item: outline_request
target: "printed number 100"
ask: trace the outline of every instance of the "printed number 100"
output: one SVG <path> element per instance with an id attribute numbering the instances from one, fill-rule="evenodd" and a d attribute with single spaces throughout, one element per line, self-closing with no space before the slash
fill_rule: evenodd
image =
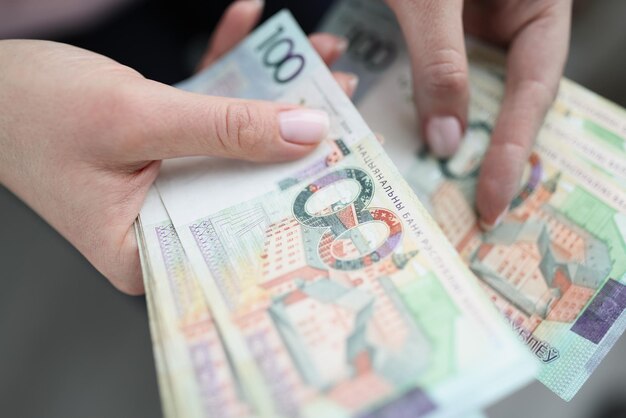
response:
<path id="1" fill-rule="evenodd" d="M 291 81 L 299 75 L 305 66 L 305 59 L 303 55 L 294 52 L 295 45 L 293 40 L 283 36 L 284 27 L 278 26 L 274 33 L 257 46 L 256 51 L 263 52 L 262 59 L 263 65 L 273 70 L 273 79 L 278 83 L 286 83 Z"/>

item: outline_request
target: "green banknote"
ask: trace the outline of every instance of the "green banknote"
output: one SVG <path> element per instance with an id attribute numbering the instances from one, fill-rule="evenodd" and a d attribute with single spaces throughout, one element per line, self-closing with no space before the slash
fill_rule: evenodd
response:
<path id="1" fill-rule="evenodd" d="M 370 0 L 345 0 L 332 10 L 321 29 L 343 35 L 356 31 L 361 35 L 340 63 L 343 70 L 367 73 L 369 82 L 360 93 L 359 110 L 372 128 L 389 138 L 385 149 L 461 256 L 480 280 L 482 287 L 541 365 L 539 380 L 564 399 L 571 399 L 622 333 L 626 324 L 626 242 L 626 209 L 624 187 L 626 160 L 626 111 L 569 81 L 563 79 L 558 97 L 541 130 L 510 212 L 500 227 L 484 235 L 477 226 L 473 208 L 476 181 L 503 93 L 504 70 L 502 54 L 473 41 L 467 44 L 470 61 L 470 121 L 467 135 L 457 155 L 446 161 L 435 160 L 421 149 L 414 117 L 412 86 L 409 61 L 406 50 L 393 31 L 381 32 L 379 28 L 393 19 L 391 12 L 380 11 L 381 2 Z M 379 56 L 384 45 L 395 42 L 393 60 L 387 60 L 384 68 L 376 69 L 363 65 L 371 56 Z"/>
<path id="2" fill-rule="evenodd" d="M 199 158 L 166 161 L 156 185 L 189 263 L 205 295 L 243 396 L 258 417 L 296 417 L 463 416 L 518 388 L 534 375 L 533 361 L 480 290 L 476 280 L 412 192 L 288 13 L 282 12 L 264 24 L 212 70 L 224 78 L 239 80 L 228 91 L 246 97 L 274 99 L 325 109 L 331 116 L 331 136 L 314 155 L 297 162 L 274 167 Z M 275 66 L 289 56 L 300 56 L 304 65 L 291 66 L 293 77 L 276 77 L 283 69 Z M 204 74 L 184 85 L 188 90 L 209 92 L 214 79 Z M 285 54 L 267 60 L 265 54 L 279 53 Z M 253 79 L 242 73 L 243 63 Z"/>

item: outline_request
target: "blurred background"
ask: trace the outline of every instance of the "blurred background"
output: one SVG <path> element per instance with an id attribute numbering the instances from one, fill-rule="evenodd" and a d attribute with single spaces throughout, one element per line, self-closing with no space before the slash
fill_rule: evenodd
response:
<path id="1" fill-rule="evenodd" d="M 145 301 L 142 297 L 129 297 L 118 292 L 61 237 L 12 194 L 0 186 L 0 364 L 0 415 L 14 417 L 153 417 L 161 414 Z M 94 0 L 95 7 L 86 9 L 84 0 L 59 0 L 66 7 L 54 8 L 42 0 L 0 0 L 0 38 L 29 37 L 62 41 L 102 53 L 136 69 L 148 77 L 167 83 L 174 83 L 190 75 L 213 27 L 229 1 L 168 0 Z M 626 0 L 597 0 L 577 2 L 566 76 L 626 108 Z M 534 383 L 488 409 L 486 413 L 490 418 L 545 417 L 591 418 L 626 417 L 626 338 L 622 337 L 572 402 L 566 403 L 538 383 Z M 313 30 L 330 0 L 311 2 L 267 1 L 265 18 L 283 7 L 289 7 L 307 32 Z M 42 13 L 24 13 L 33 7 L 42 9 Z"/>

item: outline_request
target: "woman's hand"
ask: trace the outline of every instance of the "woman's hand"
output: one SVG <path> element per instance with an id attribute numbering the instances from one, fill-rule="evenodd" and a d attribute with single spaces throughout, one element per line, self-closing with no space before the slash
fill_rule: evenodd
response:
<path id="1" fill-rule="evenodd" d="M 132 294 L 143 293 L 143 287 L 133 226 L 148 189 L 156 177 L 162 159 L 182 156 L 205 155 L 261 161 L 285 160 L 298 158 L 313 150 L 326 134 L 329 119 L 323 112 L 268 102 L 230 99 L 189 93 L 144 78 L 135 71 L 103 56 L 51 41 L 0 41 L 0 181 L 28 204 L 65 237 L 120 290 Z M 244 37 L 257 21 L 261 11 L 261 2 L 237 1 L 229 8 L 217 30 L 203 64 L 208 65 Z M 345 47 L 340 40 L 329 35 L 315 35 L 311 40 L 326 61 L 335 60 Z M 347 91 L 353 89 L 353 80 L 344 73 L 336 76 Z"/>
<path id="2" fill-rule="evenodd" d="M 568 49 L 572 0 L 387 0 L 399 19 L 411 54 L 416 102 L 422 133 L 434 154 L 440 157 L 448 157 L 457 150 L 467 124 L 468 98 L 467 58 L 464 46 L 464 32 L 508 47 L 506 90 L 500 113 L 494 128 L 490 147 L 483 162 L 478 183 L 476 203 L 482 225 L 488 229 L 498 224 L 506 213 L 511 200 L 518 191 L 521 176 L 538 131 L 558 89 Z"/>

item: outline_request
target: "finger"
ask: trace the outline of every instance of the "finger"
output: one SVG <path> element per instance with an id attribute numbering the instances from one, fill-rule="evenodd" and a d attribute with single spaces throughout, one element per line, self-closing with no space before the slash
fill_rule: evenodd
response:
<path id="1" fill-rule="evenodd" d="M 519 189 L 521 177 L 535 139 L 547 112 L 557 92 L 568 50 L 571 9 L 571 2 L 559 0 L 523 28 L 512 42 L 507 60 L 507 77 L 505 94 L 499 115 L 492 135 L 491 144 L 483 162 L 479 178 L 476 202 L 482 225 L 488 229 L 495 227 L 507 212 L 509 204 Z"/>
<path id="2" fill-rule="evenodd" d="M 466 125 L 469 93 L 468 88 L 467 61 L 464 43 L 462 22 L 463 0 L 451 0 L 447 1 L 433 0 L 412 1 L 408 0 L 388 0 L 399 21 L 409 48 L 412 66 L 415 98 L 422 134 L 434 154 L 439 157 L 449 157 L 458 149 Z"/>
<path id="3" fill-rule="evenodd" d="M 346 39 L 326 33 L 316 33 L 309 36 L 309 40 L 314 48 L 318 53 L 327 66 L 331 66 L 347 49 L 348 45 L 348 41 Z"/>
<path id="4" fill-rule="evenodd" d="M 220 20 L 211 38 L 206 52 L 202 59 L 198 69 L 200 70 L 209 66 L 245 38 L 258 22 L 262 14 L 264 3 L 262 0 L 239 0 L 234 2 L 229 6 Z"/>
<path id="5" fill-rule="evenodd" d="M 137 132 L 121 144 L 112 144 L 110 148 L 117 148 L 121 158 L 131 161 L 157 160 L 185 156 L 211 156 L 259 161 L 281 161 L 299 158 L 311 151 L 326 137 L 329 127 L 329 118 L 325 112 L 289 104 L 227 98 L 190 93 L 152 81 L 147 80 L 139 87 L 135 87 L 132 98 L 140 97 L 142 103 L 149 103 L 148 106 L 133 106 L 132 117 L 126 127 L 126 132 Z"/>
<path id="6" fill-rule="evenodd" d="M 347 96 L 351 98 L 355 91 L 358 84 L 358 76 L 352 73 L 339 72 L 333 72 L 333 76 L 339 85 L 346 94 Z"/>
<path id="7" fill-rule="evenodd" d="M 465 32 L 477 38 L 485 40 L 495 45 L 506 46 L 512 38 L 515 33 L 515 25 L 508 16 L 515 14 L 516 18 L 513 22 L 530 19 L 523 14 L 534 12 L 527 4 L 517 1 L 487 0 L 471 0 L 464 3 L 463 18 L 464 28 Z"/>

